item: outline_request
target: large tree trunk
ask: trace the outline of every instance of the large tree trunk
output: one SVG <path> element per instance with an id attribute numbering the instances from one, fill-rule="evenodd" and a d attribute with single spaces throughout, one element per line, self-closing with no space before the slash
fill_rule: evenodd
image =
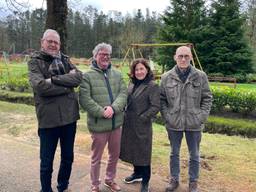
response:
<path id="1" fill-rule="evenodd" d="M 61 44 L 61 51 L 65 53 L 66 53 L 66 46 L 67 32 L 67 28 L 66 23 L 68 11 L 67 4 L 67 0 L 47 0 L 47 14 L 46 25 L 46 29 L 48 29 L 48 28 L 56 30 L 60 34 Z"/>

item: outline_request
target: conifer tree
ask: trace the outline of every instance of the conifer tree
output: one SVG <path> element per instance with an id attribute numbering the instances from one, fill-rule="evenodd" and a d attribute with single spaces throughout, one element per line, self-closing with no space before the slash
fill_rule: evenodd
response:
<path id="1" fill-rule="evenodd" d="M 160 42 L 166 43 L 170 43 L 187 42 L 192 43 L 196 46 L 201 41 L 200 36 L 202 29 L 206 24 L 206 11 L 203 0 L 171 0 L 171 5 L 167 9 L 162 17 L 163 24 L 159 31 L 159 38 Z M 167 68 L 171 68 L 175 63 L 173 59 L 174 51 L 176 48 L 165 47 L 158 50 L 158 57 L 156 58 L 159 63 Z"/>
<path id="2" fill-rule="evenodd" d="M 205 70 L 210 73 L 221 73 L 225 75 L 233 75 L 238 73 L 243 74 L 248 72 L 252 72 L 252 67 L 251 58 L 252 54 L 244 37 L 244 33 L 243 29 L 244 19 L 241 15 L 239 11 L 240 4 L 238 0 L 218 0 L 212 4 L 212 7 L 209 16 L 209 27 L 204 31 L 205 41 L 201 43 L 201 47 L 203 48 L 201 52 L 201 62 L 206 63 Z"/>

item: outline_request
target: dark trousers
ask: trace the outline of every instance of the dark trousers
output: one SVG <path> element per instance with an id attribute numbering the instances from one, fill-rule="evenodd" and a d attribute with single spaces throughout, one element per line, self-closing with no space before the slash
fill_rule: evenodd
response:
<path id="1" fill-rule="evenodd" d="M 150 165 L 146 166 L 139 166 L 133 165 L 134 167 L 134 174 L 142 177 L 142 182 L 143 184 L 147 184 L 149 182 L 151 175 L 151 167 Z"/>
<path id="2" fill-rule="evenodd" d="M 61 156 L 61 160 L 57 179 L 58 183 L 57 187 L 59 192 L 63 192 L 64 190 L 68 188 L 69 180 L 71 173 L 72 165 L 74 157 L 74 144 L 76 129 L 76 122 L 63 126 L 52 128 L 38 128 L 38 134 L 40 138 L 40 170 L 41 192 L 52 192 L 51 183 L 52 174 L 53 170 L 53 163 L 55 152 L 57 147 L 58 141 L 60 142 Z"/>

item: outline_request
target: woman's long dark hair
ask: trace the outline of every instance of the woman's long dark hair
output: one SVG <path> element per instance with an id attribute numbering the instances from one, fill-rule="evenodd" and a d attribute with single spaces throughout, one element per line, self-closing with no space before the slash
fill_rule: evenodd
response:
<path id="1" fill-rule="evenodd" d="M 144 65 L 147 70 L 148 73 L 147 74 L 145 78 L 146 79 L 150 77 L 150 78 L 154 79 L 154 76 L 152 71 L 147 60 L 143 58 L 140 58 L 136 59 L 133 61 L 131 66 L 130 67 L 130 71 L 129 76 L 132 81 L 133 82 L 137 80 L 135 76 L 135 69 L 137 65 L 138 64 L 140 63 Z"/>

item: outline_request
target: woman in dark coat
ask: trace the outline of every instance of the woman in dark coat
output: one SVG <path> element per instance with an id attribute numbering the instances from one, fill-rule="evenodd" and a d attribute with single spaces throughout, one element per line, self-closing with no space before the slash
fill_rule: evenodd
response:
<path id="1" fill-rule="evenodd" d="M 123 127 L 121 141 L 121 148 L 120 159 L 126 162 L 133 164 L 134 168 L 134 172 L 129 176 L 124 179 L 124 183 L 132 183 L 138 181 L 142 181 L 141 192 L 149 192 L 148 185 L 150 178 L 151 173 L 151 169 L 152 139 L 152 119 L 158 112 L 160 108 L 160 94 L 159 87 L 153 80 L 153 74 L 149 66 L 148 62 L 144 59 L 137 59 L 133 61 L 130 70 L 130 74 L 131 82 L 128 88 L 128 96 L 127 105 L 125 113 L 125 117 Z"/>

